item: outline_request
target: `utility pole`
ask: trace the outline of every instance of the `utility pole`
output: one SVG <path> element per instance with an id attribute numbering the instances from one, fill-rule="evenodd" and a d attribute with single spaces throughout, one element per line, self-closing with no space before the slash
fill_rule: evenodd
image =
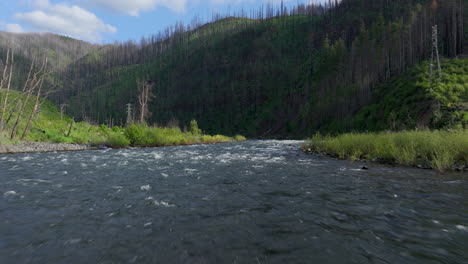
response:
<path id="1" fill-rule="evenodd" d="M 127 113 L 126 125 L 129 125 L 132 121 L 133 120 L 132 115 L 133 110 L 132 109 L 132 104 L 129 103 L 126 105 L 127 109 L 126 111 Z"/>

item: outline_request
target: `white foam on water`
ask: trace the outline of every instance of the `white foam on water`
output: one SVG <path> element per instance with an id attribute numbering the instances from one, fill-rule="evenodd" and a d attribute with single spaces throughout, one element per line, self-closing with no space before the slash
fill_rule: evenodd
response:
<path id="1" fill-rule="evenodd" d="M 14 191 L 8 191 L 3 194 L 5 197 L 11 196 L 15 196 L 18 194 Z"/>
<path id="2" fill-rule="evenodd" d="M 199 171 L 196 169 L 185 168 L 184 171 L 189 174 L 193 174 L 194 173 Z"/>
<path id="3" fill-rule="evenodd" d="M 125 151 L 119 151 L 114 155 L 119 155 L 125 157 L 129 157 L 131 154 Z"/>
<path id="4" fill-rule="evenodd" d="M 271 163 L 285 163 L 282 161 L 285 161 L 285 157 L 275 157 L 268 159 L 264 162 Z"/>
<path id="5" fill-rule="evenodd" d="M 0 158 L 0 160 L 6 160 L 7 158 L 8 157 L 4 157 Z"/>
<path id="6" fill-rule="evenodd" d="M 21 160 L 26 161 L 32 160 L 34 158 L 30 156 L 26 156 L 22 158 L 21 159 Z"/>
<path id="7" fill-rule="evenodd" d="M 460 225 L 456 225 L 456 228 L 460 230 L 468 232 L 468 228 L 466 226 Z"/>
<path id="8" fill-rule="evenodd" d="M 151 203 L 156 206 L 170 207 L 174 207 L 176 206 L 172 204 L 168 204 L 170 203 L 163 201 L 159 201 L 155 200 Z"/>
<path id="9" fill-rule="evenodd" d="M 51 183 L 53 182 L 49 180 L 37 179 L 20 179 L 16 181 L 23 185 L 29 185 L 27 184 L 37 185 L 42 183 L 44 184 Z"/>
<path id="10" fill-rule="evenodd" d="M 150 196 L 145 199 L 147 201 L 152 201 L 151 204 L 155 206 L 172 207 L 176 206 L 172 204 L 170 204 L 167 202 L 163 201 L 159 201 L 155 199 L 151 196 Z"/>
<path id="11" fill-rule="evenodd" d="M 64 186 L 61 184 L 55 184 L 57 185 L 53 185 L 53 186 L 58 188 L 62 188 Z"/>
<path id="12" fill-rule="evenodd" d="M 64 164 L 68 164 L 68 159 L 66 158 L 64 158 L 59 161 Z"/>
<path id="13" fill-rule="evenodd" d="M 88 166 L 88 165 L 84 163 L 82 163 L 79 165 L 83 168 L 89 167 Z"/>
<path id="14" fill-rule="evenodd" d="M 91 159 L 92 162 L 96 162 L 98 158 L 97 156 L 92 156 Z"/>
<path id="15" fill-rule="evenodd" d="M 67 175 L 68 173 L 68 171 L 63 171 L 62 173 L 63 175 Z"/>
<path id="16" fill-rule="evenodd" d="M 16 162 L 16 159 L 12 158 L 10 158 L 6 161 L 11 162 Z"/>
<path id="17" fill-rule="evenodd" d="M 433 223 L 436 224 L 440 224 L 440 222 L 436 220 L 432 220 Z"/>
<path id="18" fill-rule="evenodd" d="M 164 173 L 161 173 L 161 174 L 164 178 L 168 178 L 169 175 Z"/>
<path id="19" fill-rule="evenodd" d="M 149 191 L 151 188 L 151 186 L 149 185 L 144 185 L 140 187 L 140 190 L 145 191 Z"/>
<path id="20" fill-rule="evenodd" d="M 8 170 L 12 171 L 19 170 L 21 169 L 19 166 L 15 165 Z"/>
<path id="21" fill-rule="evenodd" d="M 151 156 L 156 160 L 162 159 L 164 155 L 158 152 L 151 152 L 150 155 Z"/>
<path id="22" fill-rule="evenodd" d="M 152 224 L 152 222 L 147 222 L 149 223 L 145 223 L 144 226 L 145 227 L 151 226 Z"/>
<path id="23" fill-rule="evenodd" d="M 109 166 L 107 165 L 109 164 L 105 163 L 103 164 L 102 164 L 98 166 L 95 167 L 97 168 L 101 168 Z"/>
<path id="24" fill-rule="evenodd" d="M 117 166 L 127 166 L 128 165 L 128 161 L 126 160 L 117 164 L 119 165 Z"/>
<path id="25" fill-rule="evenodd" d="M 453 181 L 447 181 L 443 183 L 452 184 L 458 184 L 463 182 L 460 180 L 455 180 Z"/>

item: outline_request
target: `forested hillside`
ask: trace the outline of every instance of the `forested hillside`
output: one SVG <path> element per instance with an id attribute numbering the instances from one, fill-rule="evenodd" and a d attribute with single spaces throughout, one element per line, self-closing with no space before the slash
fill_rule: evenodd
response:
<path id="1" fill-rule="evenodd" d="M 234 16 L 214 19 L 211 23 L 204 25 L 197 21 L 190 25 L 178 24 L 157 35 L 142 39 L 139 43 L 130 41 L 119 45 L 86 46 L 86 54 L 77 52 L 72 63 L 64 63 L 56 74 L 61 89 L 50 98 L 58 104 L 68 104 L 67 113 L 76 118 L 105 123 L 124 124 L 127 116 L 126 105 L 130 102 L 137 110 L 138 100 L 137 80 L 152 84 L 154 97 L 149 106 L 151 114 L 149 121 L 156 124 L 179 123 L 182 127 L 194 118 L 210 133 L 234 134 L 239 133 L 251 136 L 305 136 L 317 130 L 334 130 L 337 123 L 342 131 L 357 128 L 353 122 L 341 122 L 352 118 L 363 107 L 375 102 L 377 86 L 404 72 L 409 68 L 429 58 L 431 53 L 431 26 L 437 23 L 439 27 L 440 52 L 445 57 L 455 57 L 467 50 L 467 20 L 464 15 L 468 7 L 460 0 L 433 1 L 429 0 L 343 0 L 326 6 L 300 5 L 290 10 L 280 6 L 269 6 L 247 14 L 242 12 Z M 363 125 L 359 129 L 370 129 Z"/>
<path id="2" fill-rule="evenodd" d="M 18 90 L 22 90 L 22 85 L 26 80 L 32 60 L 42 61 L 46 56 L 48 59 L 48 70 L 52 73 L 48 81 L 48 86 L 49 90 L 60 91 L 63 87 L 63 79 L 61 75 L 70 64 L 78 60 L 93 50 L 97 49 L 100 46 L 63 36 L 47 33 L 21 33 L 23 34 L 3 32 L 0 31 L 0 69 L 2 69 L 6 60 L 7 50 L 12 49 L 14 53 L 14 73 L 12 83 L 12 88 Z"/>

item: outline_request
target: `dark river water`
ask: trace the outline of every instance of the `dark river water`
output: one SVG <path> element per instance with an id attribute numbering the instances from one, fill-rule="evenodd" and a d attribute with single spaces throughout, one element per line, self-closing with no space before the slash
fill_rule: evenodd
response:
<path id="1" fill-rule="evenodd" d="M 304 154 L 299 149 L 301 141 L 248 141 L 243 143 L 139 149 L 111 150 L 39 154 L 0 155 L 0 263 L 251 263 L 468 263 L 468 174 L 438 174 L 432 171 L 367 164 L 371 170 L 360 170 L 363 164 Z"/>

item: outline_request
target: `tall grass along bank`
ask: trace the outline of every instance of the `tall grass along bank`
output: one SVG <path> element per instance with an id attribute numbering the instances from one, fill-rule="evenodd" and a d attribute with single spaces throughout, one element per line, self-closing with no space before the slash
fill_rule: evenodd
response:
<path id="1" fill-rule="evenodd" d="M 421 131 L 387 132 L 371 133 L 349 133 L 336 136 L 325 136 L 317 134 L 310 138 L 304 146 L 305 151 L 325 154 L 335 156 L 342 159 L 359 160 L 369 160 L 378 162 L 431 168 L 441 171 L 456 169 L 466 171 L 468 168 L 468 130 L 462 128 L 461 130 L 439 131 L 431 131 L 427 130 Z"/>

